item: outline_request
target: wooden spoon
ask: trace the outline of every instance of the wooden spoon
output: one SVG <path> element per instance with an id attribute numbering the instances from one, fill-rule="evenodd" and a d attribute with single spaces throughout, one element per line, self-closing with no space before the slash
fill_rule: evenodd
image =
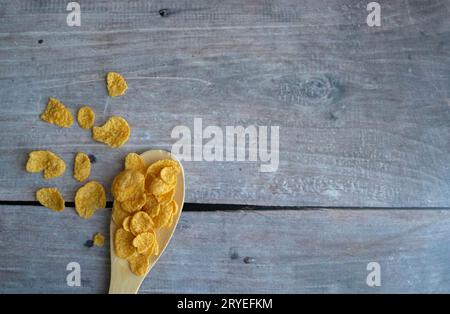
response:
<path id="1" fill-rule="evenodd" d="M 117 227 L 111 219 L 110 227 L 111 275 L 109 294 L 117 294 L 121 293 L 126 294 L 136 294 L 138 291 L 143 281 L 149 272 L 154 266 L 164 251 L 173 235 L 179 220 L 183 207 L 185 194 L 184 181 L 184 171 L 180 162 L 181 173 L 178 176 L 174 199 L 178 205 L 179 209 L 177 214 L 174 218 L 172 226 L 168 228 L 161 228 L 156 233 L 160 251 L 159 255 L 150 257 L 150 265 L 146 274 L 142 276 L 138 276 L 132 273 L 129 267 L 127 260 L 117 257 L 114 251 L 114 235 Z M 147 166 L 161 159 L 172 159 L 178 161 L 176 157 L 169 152 L 161 150 L 150 150 L 140 154 Z"/>

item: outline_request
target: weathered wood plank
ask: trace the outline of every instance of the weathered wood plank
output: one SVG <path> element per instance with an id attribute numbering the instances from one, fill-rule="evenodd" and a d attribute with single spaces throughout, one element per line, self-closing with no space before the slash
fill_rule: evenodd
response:
<path id="1" fill-rule="evenodd" d="M 0 132 L 0 200 L 34 200 L 34 190 L 44 185 L 58 185 L 70 201 L 78 185 L 72 178 L 69 170 L 64 178 L 44 183 L 39 176 L 25 173 L 24 166 L 29 150 L 44 148 L 52 149 L 67 161 L 70 169 L 74 153 L 80 150 L 95 154 L 98 158 L 92 177 L 108 186 L 126 152 L 158 148 L 170 149 L 175 140 L 171 138 L 171 131 L 177 124 L 192 127 L 195 116 L 203 119 L 203 125 L 275 125 L 280 126 L 280 163 L 277 173 L 260 173 L 258 163 L 228 162 L 185 162 L 187 177 L 187 201 L 198 203 L 234 203 L 268 205 L 343 206 L 450 207 L 450 34 L 449 5 L 447 1 L 390 1 L 382 4 L 382 28 L 370 28 L 365 25 L 366 11 L 364 5 L 350 0 L 328 1 L 259 1 L 248 3 L 237 1 L 134 1 L 130 3 L 116 0 L 82 1 L 82 27 L 76 28 L 66 27 L 65 1 L 22 1 L 1 1 L 0 48 Z M 50 95 L 58 97 L 75 112 L 80 105 L 88 103 L 96 110 L 99 124 L 112 114 L 123 115 L 132 125 L 132 137 L 122 150 L 111 150 L 91 140 L 90 134 L 75 126 L 68 130 L 59 130 L 40 121 L 38 117 Z M 109 100 L 104 87 L 104 74 L 110 70 L 122 72 L 129 80 L 130 89 L 125 97 Z M 156 12 L 163 6 L 172 12 L 163 19 Z"/>
<path id="2" fill-rule="evenodd" d="M 299 211 L 270 210 L 266 211 L 185 212 L 170 245 L 143 285 L 141 291 L 145 293 L 166 292 L 242 293 L 325 292 L 450 292 L 450 249 L 447 243 L 450 235 L 450 211 L 442 210 L 419 211 L 415 210 L 400 210 L 382 211 L 366 209 L 362 210 L 321 210 Z M 0 206 L 0 292 L 38 292 L 103 293 L 107 291 L 109 272 L 109 246 L 88 248 L 82 245 L 95 231 L 107 234 L 110 215 L 110 210 L 99 210 L 90 221 L 81 220 L 69 207 L 62 213 L 54 213 L 42 207 L 24 206 Z M 66 282 L 66 265 L 73 260 L 81 265 L 82 287 L 67 287 Z M 370 288 L 366 285 L 367 267 L 368 262 L 378 262 L 381 267 L 381 287 Z"/>

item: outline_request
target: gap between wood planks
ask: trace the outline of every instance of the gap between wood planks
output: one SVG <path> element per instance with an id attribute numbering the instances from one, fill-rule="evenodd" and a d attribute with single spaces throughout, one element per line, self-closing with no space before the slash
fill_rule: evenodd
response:
<path id="1" fill-rule="evenodd" d="M 230 211 L 253 210 L 322 210 L 326 209 L 333 210 L 404 210 L 450 210 L 450 207 L 350 207 L 328 206 L 272 206 L 270 205 L 264 206 L 236 204 L 218 204 L 196 203 L 185 203 L 183 207 L 183 211 L 195 212 L 210 211 Z M 0 201 L 0 205 L 23 206 L 42 206 L 38 201 Z M 65 202 L 66 207 L 71 208 L 75 207 L 74 202 Z M 105 208 L 112 208 L 113 202 L 108 201 Z"/>

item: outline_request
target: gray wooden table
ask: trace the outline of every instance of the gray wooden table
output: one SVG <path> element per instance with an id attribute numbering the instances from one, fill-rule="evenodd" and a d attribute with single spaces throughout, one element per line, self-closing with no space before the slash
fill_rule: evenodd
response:
<path id="1" fill-rule="evenodd" d="M 74 191 L 81 185 L 72 178 L 71 170 L 75 152 L 82 151 L 96 156 L 91 177 L 109 188 L 112 178 L 120 170 L 125 153 L 157 148 L 170 150 L 175 141 L 170 132 L 181 124 L 193 129 L 194 118 L 202 118 L 204 126 L 279 126 L 279 165 L 277 171 L 262 173 L 258 161 L 186 161 L 186 207 L 172 243 L 144 283 L 141 292 L 365 292 L 450 292 L 450 210 L 450 1 L 385 1 L 381 3 L 381 27 L 369 27 L 366 23 L 368 1 L 334 0 L 223 1 L 215 0 L 124 1 L 114 0 L 81 1 L 81 26 L 69 27 L 66 22 L 68 1 L 0 1 L 0 293 L 51 292 L 106 292 L 109 279 L 109 246 L 89 249 L 82 244 L 96 232 L 108 233 L 111 209 L 99 210 L 90 221 L 83 221 L 73 210 Z M 114 114 L 128 119 L 132 129 L 130 140 L 120 149 L 111 149 L 92 140 L 90 134 L 77 126 L 62 130 L 39 120 L 49 96 L 58 98 L 73 111 L 87 103 L 96 111 L 98 125 Z M 24 172 L 28 151 L 48 148 L 61 156 L 69 167 L 63 177 L 46 182 L 38 175 Z M 58 186 L 69 203 L 64 213 L 53 213 L 35 202 L 34 191 L 43 186 Z M 110 99 L 105 89 L 104 76 L 108 71 L 118 71 L 128 79 L 129 89 L 126 96 Z M 82 269 L 81 287 L 68 287 L 66 264 L 76 260 Z M 378 262 L 381 268 L 381 286 L 371 287 L 366 284 L 369 262 Z M 159 9 L 167 9 L 165 17 L 159 14 Z"/>

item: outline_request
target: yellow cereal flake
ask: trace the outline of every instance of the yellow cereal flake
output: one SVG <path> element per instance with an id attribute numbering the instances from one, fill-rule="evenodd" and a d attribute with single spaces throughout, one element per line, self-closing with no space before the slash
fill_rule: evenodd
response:
<path id="1" fill-rule="evenodd" d="M 63 211 L 65 207 L 65 202 L 58 189 L 56 188 L 40 188 L 36 193 L 36 198 L 39 202 L 42 205 L 46 207 L 55 211 Z"/>
<path id="2" fill-rule="evenodd" d="M 111 116 L 108 120 L 103 126 L 99 127 L 94 126 L 92 130 L 92 136 L 94 140 L 104 143 L 113 148 L 117 148 L 123 145 L 128 139 L 130 135 L 130 128 L 126 120 L 119 116 Z"/>
<path id="3" fill-rule="evenodd" d="M 139 211 L 132 216 L 130 223 L 130 229 L 133 234 L 137 235 L 146 232 L 151 231 L 153 228 L 153 222 L 151 218 L 147 213 L 143 211 Z"/>
<path id="4" fill-rule="evenodd" d="M 177 173 L 175 168 L 173 167 L 164 167 L 160 172 L 160 176 L 163 181 L 167 184 L 171 185 L 175 185 L 177 180 Z"/>
<path id="5" fill-rule="evenodd" d="M 153 218 L 155 229 L 166 227 L 170 221 L 173 212 L 172 205 L 168 205 L 171 203 L 161 206 L 160 212 L 157 216 Z"/>
<path id="6" fill-rule="evenodd" d="M 54 98 L 50 98 L 47 104 L 45 111 L 40 116 L 43 121 L 62 127 L 69 128 L 73 123 L 73 117 L 70 111 L 58 100 Z"/>
<path id="7" fill-rule="evenodd" d="M 143 209 L 151 218 L 155 217 L 159 214 L 160 208 L 161 207 L 158 201 L 154 195 L 150 194 L 147 195 L 147 200 L 143 208 Z"/>
<path id="8" fill-rule="evenodd" d="M 66 166 L 64 161 L 59 157 L 55 154 L 49 151 L 31 151 L 26 166 L 26 170 L 33 173 L 43 171 L 44 179 L 49 179 L 61 176 L 65 172 Z"/>
<path id="9" fill-rule="evenodd" d="M 171 207 L 172 213 L 173 216 L 177 215 L 178 211 L 178 203 L 177 205 L 176 201 L 172 200 L 168 205 L 170 210 Z"/>
<path id="10" fill-rule="evenodd" d="M 104 244 L 105 240 L 104 236 L 100 233 L 96 233 L 93 238 L 93 243 L 95 246 L 102 247 Z"/>
<path id="11" fill-rule="evenodd" d="M 158 202 L 161 203 L 166 203 L 170 202 L 173 198 L 175 194 L 175 188 L 172 188 L 172 189 L 165 193 L 164 194 L 155 196 Z"/>
<path id="12" fill-rule="evenodd" d="M 134 247 L 136 247 L 138 253 L 141 254 L 153 248 L 157 242 L 156 240 L 156 236 L 154 232 L 146 232 L 138 234 L 135 238 L 134 238 L 132 243 Z"/>
<path id="13" fill-rule="evenodd" d="M 80 182 L 84 181 L 85 180 L 89 177 L 91 169 L 91 163 L 89 157 L 84 153 L 78 152 L 75 158 L 74 165 L 74 178 Z"/>
<path id="14" fill-rule="evenodd" d="M 145 165 L 145 161 L 143 160 L 141 156 L 135 153 L 130 153 L 126 156 L 125 161 L 125 169 L 138 171 L 145 175 L 147 167 Z"/>
<path id="15" fill-rule="evenodd" d="M 172 186 L 166 183 L 161 179 L 159 178 L 155 178 L 152 182 L 150 186 L 150 192 L 155 195 L 155 196 L 164 194 L 168 192 L 169 192 L 172 187 Z"/>
<path id="16" fill-rule="evenodd" d="M 147 174 L 151 174 L 156 177 L 160 176 L 160 173 L 163 168 L 168 167 L 173 167 L 176 173 L 177 174 L 181 172 L 181 170 L 180 166 L 177 161 L 169 159 L 164 159 L 162 160 L 156 161 L 147 168 Z"/>
<path id="17" fill-rule="evenodd" d="M 82 187 L 77 190 L 75 197 L 75 207 L 78 214 L 85 219 L 89 219 L 94 213 L 98 208 L 105 208 L 106 204 L 106 198 L 105 191 L 102 185 L 95 181 L 91 181 L 86 184 Z"/>
<path id="18" fill-rule="evenodd" d="M 124 78 L 119 73 L 113 72 L 109 72 L 106 79 L 109 96 L 114 97 L 124 95 L 128 87 L 128 86 Z"/>
<path id="19" fill-rule="evenodd" d="M 112 184 L 112 192 L 115 199 L 121 202 L 133 199 L 140 195 L 144 190 L 144 183 L 145 179 L 143 174 L 137 171 L 129 170 L 124 170 L 115 177 Z"/>
<path id="20" fill-rule="evenodd" d="M 121 205 L 122 209 L 130 213 L 133 213 L 138 211 L 142 209 L 146 202 L 146 195 L 143 190 L 139 193 L 137 193 L 133 199 L 129 199 L 122 202 Z"/>
<path id="21" fill-rule="evenodd" d="M 146 173 L 145 178 L 145 192 L 149 194 L 152 194 L 150 190 L 153 180 L 157 177 L 150 173 Z"/>
<path id="22" fill-rule="evenodd" d="M 117 256 L 124 259 L 128 258 L 137 252 L 136 248 L 132 244 L 134 237 L 133 233 L 128 232 L 122 228 L 118 228 L 120 229 L 117 229 L 114 238 L 114 246 L 115 252 Z"/>
<path id="23" fill-rule="evenodd" d="M 131 232 L 130 227 L 130 223 L 132 216 L 128 216 L 124 218 L 122 225 L 122 227 L 125 231 L 130 232 Z"/>
<path id="24" fill-rule="evenodd" d="M 172 214 L 169 220 L 166 225 L 168 227 L 170 227 L 173 223 L 174 217 L 177 215 L 178 211 L 178 204 L 174 201 L 171 202 L 172 210 Z"/>
<path id="25" fill-rule="evenodd" d="M 137 254 L 139 255 L 133 256 L 134 257 L 128 259 L 131 271 L 136 275 L 139 276 L 143 276 L 146 274 L 150 264 L 149 263 L 149 257 L 145 255 L 141 254 Z"/>
<path id="26" fill-rule="evenodd" d="M 159 245 L 156 239 L 152 246 L 148 248 L 148 249 L 141 253 L 142 254 L 149 257 L 153 255 L 158 255 L 159 253 Z"/>
<path id="27" fill-rule="evenodd" d="M 92 127 L 93 127 L 95 120 L 95 114 L 93 110 L 88 106 L 82 106 L 78 111 L 77 116 L 77 120 L 80 127 L 84 129 L 88 129 Z"/>
<path id="28" fill-rule="evenodd" d="M 120 227 L 121 226 L 122 226 L 124 219 L 130 215 L 131 214 L 125 211 L 121 208 L 120 202 L 119 202 L 115 200 L 113 204 L 112 213 L 112 218 L 115 224 Z"/>

